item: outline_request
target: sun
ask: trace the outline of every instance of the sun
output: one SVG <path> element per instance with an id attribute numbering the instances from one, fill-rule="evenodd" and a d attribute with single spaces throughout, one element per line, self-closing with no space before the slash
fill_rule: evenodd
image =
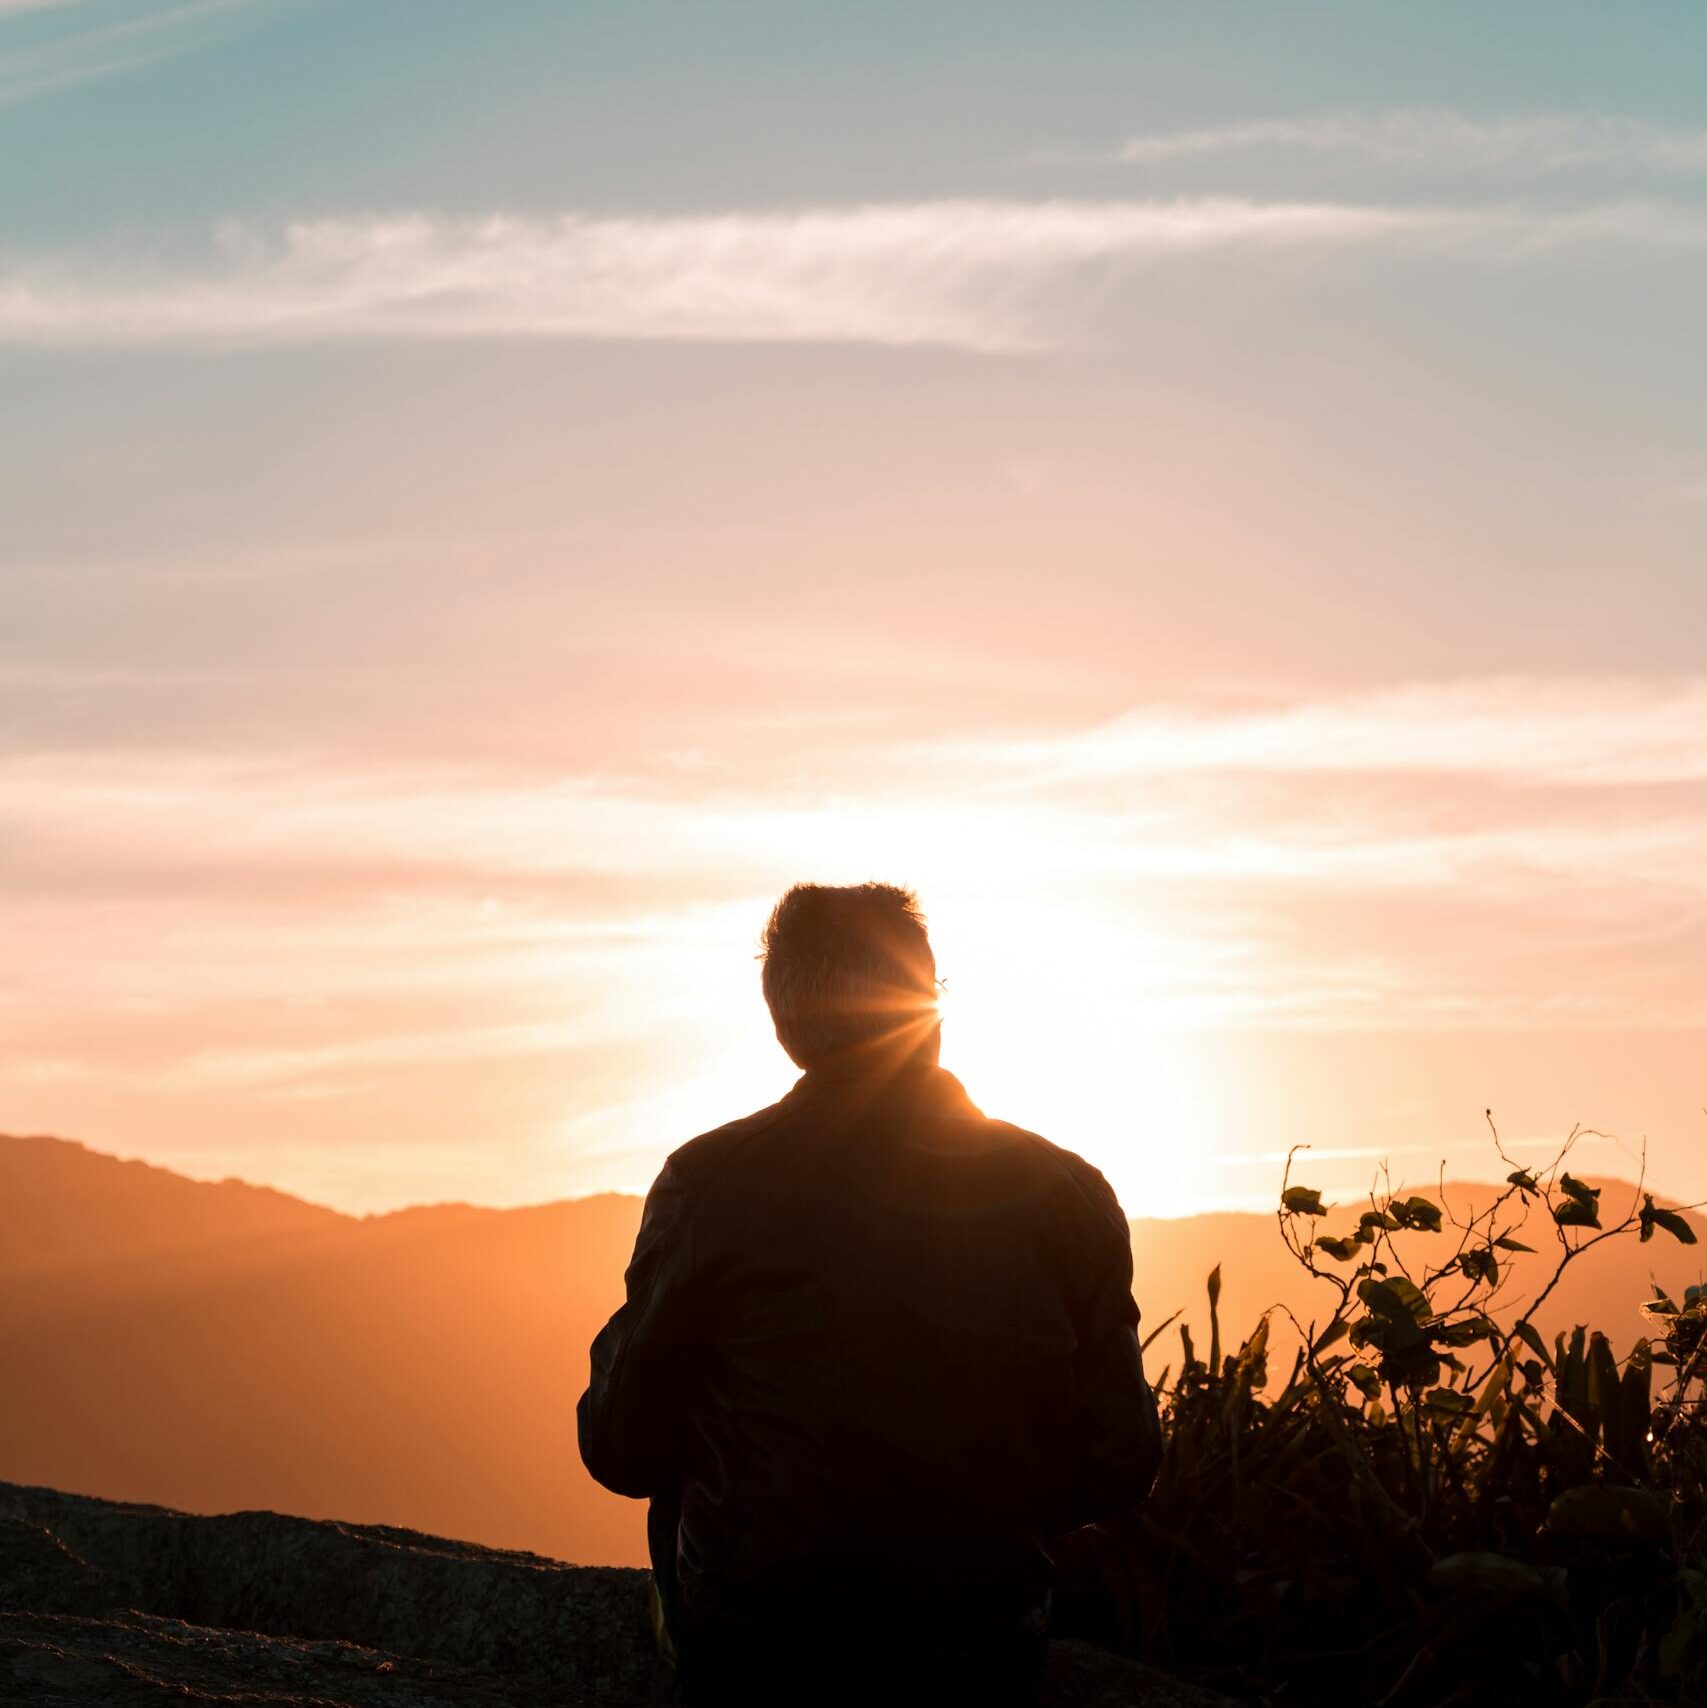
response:
<path id="1" fill-rule="evenodd" d="M 1066 903 L 1031 907 L 1023 916 L 949 904 L 932 910 L 932 931 L 942 983 L 943 1065 L 955 1073 L 984 1113 L 1027 1127 L 1083 1155 L 1108 1176 L 1129 1216 L 1188 1214 L 1206 1207 L 1214 1199 L 1215 1183 L 1204 1124 L 1204 1088 L 1193 1082 L 1194 1068 L 1157 1025 L 1154 964 L 1138 972 L 1129 960 L 1143 949 L 1144 935 L 1129 918 L 1114 920 Z"/>
<path id="2" fill-rule="evenodd" d="M 1200 1212 L 1222 1201 L 1226 1182 L 1214 1165 L 1214 1113 L 1221 1102 L 1199 1046 L 1212 951 L 1177 905 L 1160 918 L 1135 898 L 1129 866 L 1073 812 L 1048 813 L 987 799 L 956 804 L 906 802 L 853 814 L 824 813 L 794 853 L 796 868 L 829 883 L 896 882 L 916 892 L 925 914 L 941 983 L 942 1061 L 986 1114 L 1026 1127 L 1086 1157 L 1109 1178 L 1129 1216 L 1178 1216 Z M 1194 1027 L 1181 1018 L 1189 1004 L 1198 1018 Z"/>

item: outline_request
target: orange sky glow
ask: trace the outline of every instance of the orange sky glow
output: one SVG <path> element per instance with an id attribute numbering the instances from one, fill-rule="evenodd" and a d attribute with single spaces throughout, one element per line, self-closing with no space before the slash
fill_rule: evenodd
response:
<path id="1" fill-rule="evenodd" d="M 1311 1143 L 1313 1183 L 1355 1193 L 1384 1158 L 1406 1180 L 1500 1174 L 1483 1119 L 1535 1157 L 1586 1124 L 1582 1163 L 1707 1198 L 1707 417 L 1705 119 L 1674 84 L 1688 53 L 1554 9 L 1506 55 L 1482 52 L 1486 17 L 1430 18 L 1463 51 L 1393 52 L 1391 31 L 1255 9 L 1114 8 L 1096 31 L 984 7 L 965 29 L 875 28 L 833 8 L 676 9 L 664 58 L 643 8 L 436 8 L 432 27 L 322 6 L 161 7 L 111 33 L 106 0 L 0 12 L 0 157 L 16 172 L 0 267 L 0 464 L 0 1131 L 54 1133 L 203 1176 L 238 1175 L 358 1212 L 452 1198 L 501 1205 L 647 1185 L 668 1150 L 792 1083 L 759 999 L 757 934 L 789 882 L 883 879 L 917 887 L 946 982 L 944 1059 L 984 1108 L 1080 1149 L 1108 1172 L 1132 1215 L 1272 1205 L 1286 1148 Z"/>

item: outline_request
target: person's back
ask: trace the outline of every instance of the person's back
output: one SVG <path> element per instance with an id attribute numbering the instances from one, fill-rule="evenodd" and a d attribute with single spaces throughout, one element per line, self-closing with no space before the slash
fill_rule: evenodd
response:
<path id="1" fill-rule="evenodd" d="M 1126 1224 L 1105 1181 L 1079 1158 L 977 1112 L 955 1079 L 937 1067 L 927 947 L 880 945 L 885 1023 L 820 1029 L 838 1047 L 820 1051 L 793 1026 L 788 957 L 812 962 L 826 931 L 875 922 L 882 933 L 898 907 L 923 946 L 923 931 L 901 891 L 793 891 L 779 907 L 767 939 L 766 986 L 784 1043 L 811 1064 L 794 1090 L 775 1107 L 694 1140 L 673 1155 L 650 1194 L 623 1307 L 598 1340 L 580 1416 L 582 1454 L 595 1476 L 619 1492 L 652 1498 L 655 1565 L 689 1687 L 752 1702 L 770 1685 L 799 1699 L 901 1699 L 910 1682 L 926 1699 L 1025 1699 L 1039 1660 L 1051 1535 L 1130 1507 L 1146 1493 L 1159 1451 L 1154 1405 L 1141 1373 Z M 804 974 L 846 1016 L 846 984 L 820 957 Z"/>

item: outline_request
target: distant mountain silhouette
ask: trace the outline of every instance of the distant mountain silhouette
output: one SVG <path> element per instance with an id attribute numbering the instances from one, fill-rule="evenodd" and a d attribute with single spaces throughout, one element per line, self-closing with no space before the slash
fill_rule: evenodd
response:
<path id="1" fill-rule="evenodd" d="M 592 1335 L 617 1302 L 638 1216 L 638 1199 L 608 1196 L 502 1212 L 452 1206 L 359 1220 L 237 1182 L 210 1186 L 49 1139 L 0 1139 L 0 1478 L 210 1511 L 256 1507 L 399 1524 L 597 1563 L 638 1563 L 644 1555 L 640 1509 L 594 1486 L 577 1461 L 573 1415 Z"/>
<path id="2" fill-rule="evenodd" d="M 597 1488 L 579 1466 L 572 1418 L 592 1335 L 618 1301 L 641 1202 L 615 1194 L 499 1212 L 449 1204 L 359 1220 L 236 1180 L 209 1185 L 54 1139 L 0 1138 L 0 1478 L 199 1511 L 264 1508 L 418 1529 L 590 1564 L 638 1564 L 644 1559 L 642 1510 Z M 1200 1351 L 1208 1348 L 1204 1277 L 1220 1263 L 1222 1343 L 1233 1347 L 1271 1304 L 1325 1316 L 1328 1291 L 1301 1274 L 1282 1247 L 1271 1215 L 1218 1214 L 1133 1224 L 1137 1294 L 1148 1331 L 1183 1306 Z M 1701 1277 L 1704 1248 L 1680 1248 L 1663 1234 L 1650 1245 L 1613 1241 L 1580 1261 L 1541 1317 L 1545 1330 L 1590 1320 L 1623 1347 L 1642 1330 L 1636 1308 L 1656 1276 L 1674 1291 Z M 1152 1375 L 1180 1361 L 1177 1328 L 1168 1328 L 1147 1356 Z M 1544 1253 L 1511 1262 L 1514 1292 L 1528 1292 Z M 1605 1203 L 1621 1212 L 1629 1187 L 1608 1183 Z M 1324 1232 L 1355 1224 L 1355 1208 L 1326 1218 Z M 1491 1189 L 1448 1186 L 1454 1205 Z M 1528 1242 L 1544 1249 L 1551 1230 L 1537 1225 Z"/>
<path id="3" fill-rule="evenodd" d="M 139 1161 L 121 1161 L 78 1144 L 45 1138 L 0 1138 L 0 1276 L 57 1265 L 86 1266 L 95 1261 L 164 1258 L 231 1242 L 270 1241 L 329 1231 L 348 1218 L 273 1190 L 234 1180 L 199 1183 Z"/>

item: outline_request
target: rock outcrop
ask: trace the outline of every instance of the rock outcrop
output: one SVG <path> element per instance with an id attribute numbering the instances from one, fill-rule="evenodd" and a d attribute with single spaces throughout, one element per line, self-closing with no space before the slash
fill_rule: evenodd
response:
<path id="1" fill-rule="evenodd" d="M 254 1703 L 286 1708 L 611 1708 L 651 1701 L 653 1667 L 644 1573 L 630 1569 L 569 1566 L 540 1556 L 489 1549 L 402 1530 L 248 1512 L 210 1518 L 0 1483 L 0 1703 L 44 1705 Z M 1221 1699 L 1082 1644 L 1053 1644 L 1044 1700 L 1053 1708 L 1107 1708 L 1144 1702 L 1157 1708 L 1214 1708 Z"/>

